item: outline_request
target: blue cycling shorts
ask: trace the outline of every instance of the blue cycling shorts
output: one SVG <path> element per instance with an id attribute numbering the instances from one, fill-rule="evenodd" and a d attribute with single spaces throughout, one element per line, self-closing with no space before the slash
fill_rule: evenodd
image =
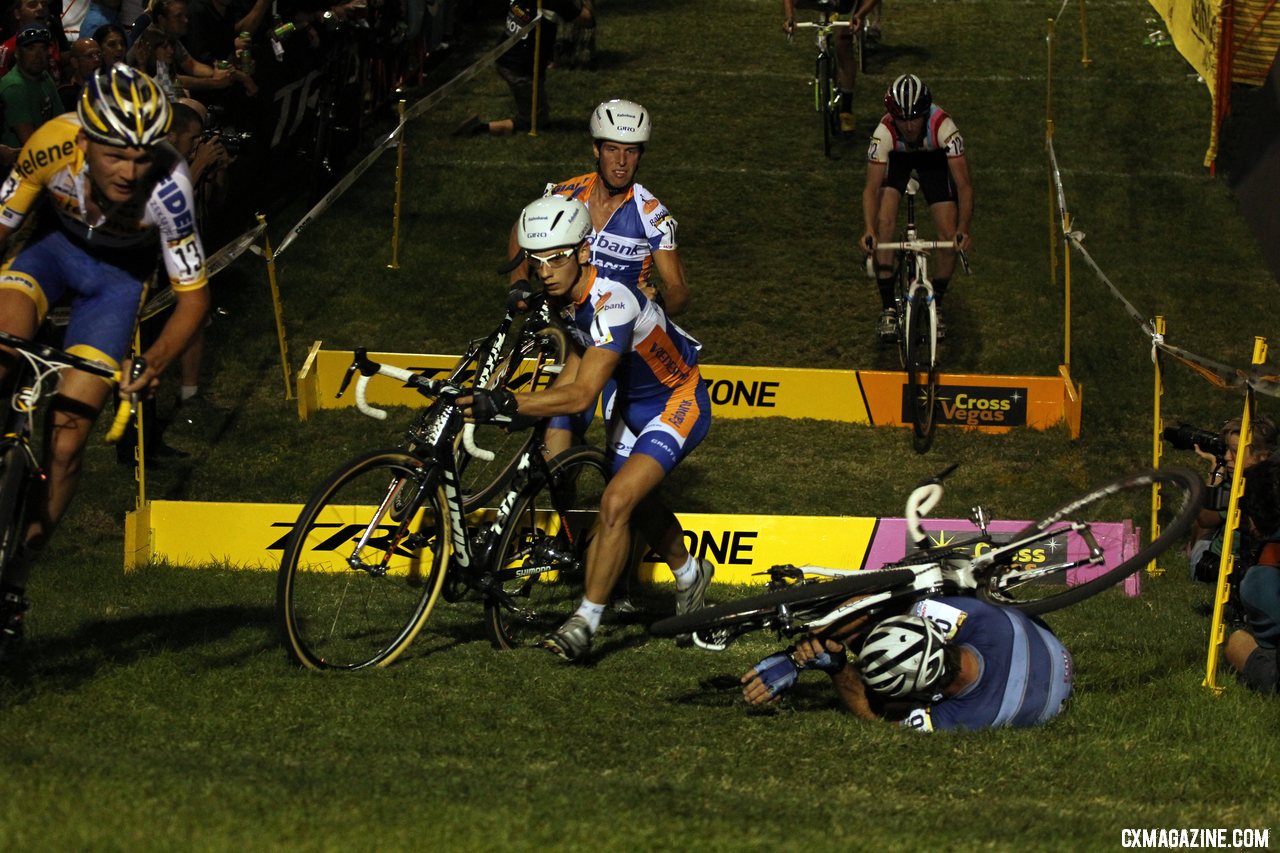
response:
<path id="1" fill-rule="evenodd" d="M 94 254 L 60 230 L 54 229 L 35 234 L 0 270 L 0 289 L 20 291 L 36 305 L 37 322 L 42 322 L 50 307 L 68 298 L 72 309 L 63 347 L 69 352 L 118 368 L 130 345 L 146 283 L 156 268 L 157 254 L 153 245 L 132 249 L 95 249 Z"/>
<path id="2" fill-rule="evenodd" d="M 615 474 L 632 454 L 639 453 L 655 458 L 667 474 L 705 438 L 711 422 L 711 404 L 706 385 L 696 373 L 691 380 L 672 390 L 670 394 L 633 401 L 604 400 L 604 409 L 608 426 L 605 453 Z"/>

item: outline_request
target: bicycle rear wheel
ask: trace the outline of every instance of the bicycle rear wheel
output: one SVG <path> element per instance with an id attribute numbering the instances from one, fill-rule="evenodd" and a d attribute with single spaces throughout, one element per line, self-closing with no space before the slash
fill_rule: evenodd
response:
<path id="1" fill-rule="evenodd" d="M 803 624 L 810 615 L 824 615 L 836 605 L 852 597 L 884 591 L 912 581 L 915 573 L 909 569 L 864 570 L 835 580 L 800 584 L 733 601 L 712 605 L 696 611 L 659 620 L 650 627 L 650 633 L 656 636 L 667 637 L 696 633 L 709 639 L 718 632 L 735 634 L 767 627 L 779 618 L 779 607 L 786 605 L 791 618 Z"/>
<path id="2" fill-rule="evenodd" d="M 290 658 L 306 668 L 347 670 L 386 665 L 395 660 L 419 633 L 438 597 L 451 551 L 449 516 L 433 472 L 414 456 L 400 451 L 378 451 L 357 458 L 331 476 L 304 507 L 286 543 L 277 585 L 277 617 Z M 393 517 L 392 503 L 400 497 L 400 511 Z"/>
<path id="3" fill-rule="evenodd" d="M 935 424 L 937 389 L 936 353 L 934 334 L 933 310 L 923 290 L 916 290 L 912 295 L 908 309 L 905 333 L 908 405 L 912 419 L 913 435 L 913 447 L 920 453 L 927 451 L 932 442 Z"/>
<path id="4" fill-rule="evenodd" d="M 25 501 L 29 464 L 23 447 L 16 443 L 12 443 L 0 450 L 0 526 L 0 580 L 3 580 L 5 570 L 20 544 L 25 524 Z"/>
<path id="5" fill-rule="evenodd" d="M 1079 496 L 1013 536 L 1009 545 L 996 546 L 1008 549 L 988 578 L 979 584 L 978 597 L 999 604 L 1011 605 L 1029 614 L 1042 614 L 1077 603 L 1117 583 L 1142 568 L 1186 535 L 1201 506 L 1203 486 L 1199 477 L 1187 469 L 1174 467 L 1149 470 L 1126 476 Z M 1153 482 L 1161 486 L 1161 505 L 1171 514 L 1158 538 L 1124 558 L 1124 528 L 1110 533 L 1097 527 L 1099 522 L 1121 522 L 1146 512 Z M 1069 569 L 1081 569 L 1074 577 L 1068 576 Z"/>
<path id="6" fill-rule="evenodd" d="M 460 434 L 456 447 L 464 509 L 468 511 L 484 506 L 495 498 L 506 486 L 512 467 L 533 439 L 533 433 L 527 429 L 512 431 L 498 425 L 475 425 L 473 435 L 475 443 L 479 448 L 493 452 L 495 459 L 485 460 L 472 456 L 463 448 Z M 567 339 L 563 330 L 556 327 L 547 327 L 537 332 L 513 334 L 511 338 L 515 343 L 504 353 L 484 386 L 489 389 L 503 387 L 513 391 L 524 391 L 544 388 L 554 379 L 554 367 L 563 364 L 567 349 Z M 532 359 L 531 370 L 523 370 L 526 359 Z"/>
<path id="7" fill-rule="evenodd" d="M 509 649 L 538 644 L 574 611 L 581 598 L 587 557 L 602 496 L 610 473 L 602 451 L 591 447 L 574 447 L 551 460 L 549 478 L 519 499 L 496 547 L 493 570 L 507 599 L 489 595 L 485 603 L 486 630 L 495 649 Z"/>

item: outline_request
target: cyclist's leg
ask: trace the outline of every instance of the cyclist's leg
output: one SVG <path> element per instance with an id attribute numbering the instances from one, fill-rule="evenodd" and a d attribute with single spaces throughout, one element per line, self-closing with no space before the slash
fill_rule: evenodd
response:
<path id="1" fill-rule="evenodd" d="M 852 94 L 856 85 L 857 61 L 854 49 L 854 37 L 848 26 L 842 26 L 835 32 L 835 52 L 837 72 L 837 84 L 841 94 L 839 110 L 841 117 L 843 131 L 847 133 L 854 130 L 852 110 Z M 846 114 L 849 120 L 847 126 L 845 122 Z"/>
<path id="2" fill-rule="evenodd" d="M 880 191 L 880 204 L 875 229 L 877 242 L 894 241 L 901 198 L 909 175 L 909 171 L 894 168 L 894 158 L 890 156 L 890 165 L 885 182 Z M 895 272 L 893 251 L 876 251 L 875 256 L 877 286 L 881 300 L 883 310 L 893 309 L 895 305 Z"/>
<path id="3" fill-rule="evenodd" d="M 938 156 L 931 157 L 920 165 L 918 171 L 922 191 L 929 206 L 937 241 L 952 241 L 956 235 L 958 216 L 957 192 L 949 172 L 944 154 L 937 152 Z M 954 271 L 956 260 L 955 250 L 942 249 L 937 252 L 937 261 L 933 271 L 932 282 L 937 299 L 941 302 Z"/>

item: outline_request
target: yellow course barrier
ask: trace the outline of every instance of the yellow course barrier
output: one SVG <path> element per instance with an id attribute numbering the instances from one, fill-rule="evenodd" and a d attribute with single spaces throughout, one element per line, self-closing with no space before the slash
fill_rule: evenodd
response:
<path id="1" fill-rule="evenodd" d="M 906 426 L 912 423 L 907 408 L 905 373 L 894 371 L 860 371 L 734 366 L 703 364 L 701 368 L 717 418 L 791 417 L 886 426 Z M 1079 436 L 1082 401 L 1079 391 L 1066 376 L 1041 377 L 951 374 L 940 375 L 938 423 L 996 432 L 1024 426 L 1044 430 L 1066 422 L 1073 438 Z M 351 360 L 351 351 L 326 350 L 316 341 L 296 379 L 299 416 L 305 420 L 316 410 L 355 406 L 351 394 L 337 400 L 336 391 Z M 457 355 L 385 353 L 370 353 L 374 360 L 412 370 L 444 375 L 460 360 Z M 414 391 L 387 381 L 370 383 L 369 402 L 379 406 L 421 406 L 423 398 Z"/>

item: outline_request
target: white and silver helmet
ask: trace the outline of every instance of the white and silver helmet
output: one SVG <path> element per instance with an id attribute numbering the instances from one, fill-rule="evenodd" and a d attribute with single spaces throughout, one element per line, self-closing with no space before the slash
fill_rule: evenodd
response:
<path id="1" fill-rule="evenodd" d="M 593 112 L 590 122 L 591 137 L 598 141 L 611 141 L 622 144 L 642 145 L 650 141 L 651 121 L 648 112 L 643 106 L 628 100 L 614 99 L 600 104 Z"/>
<path id="2" fill-rule="evenodd" d="M 522 210 L 518 223 L 518 243 L 525 251 L 538 251 L 577 246 L 591 233 L 590 215 L 585 205 L 577 200 L 554 195 L 537 199 Z"/>
<path id="3" fill-rule="evenodd" d="M 916 616 L 896 616 L 884 620 L 869 633 L 858 658 L 861 677 L 869 689 L 884 696 L 895 697 L 926 691 L 937 686 L 945 673 L 945 639 L 941 630 L 930 620 Z"/>

